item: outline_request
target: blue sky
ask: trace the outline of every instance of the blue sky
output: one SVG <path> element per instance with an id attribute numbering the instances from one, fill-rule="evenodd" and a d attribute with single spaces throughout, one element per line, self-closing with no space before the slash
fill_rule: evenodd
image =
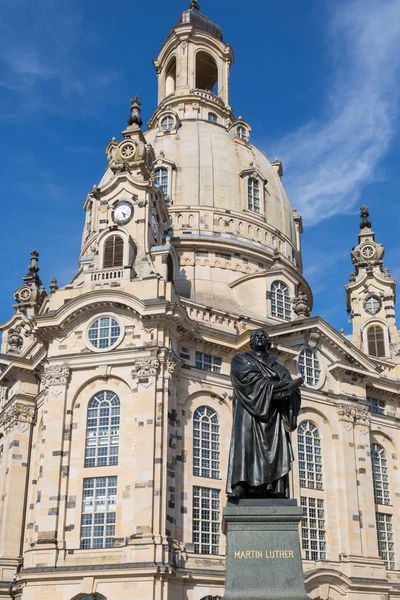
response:
<path id="1" fill-rule="evenodd" d="M 231 104 L 236 115 L 242 115 L 252 128 L 252 142 L 263 150 L 269 159 L 281 158 L 284 168 L 283 182 L 292 204 L 304 218 L 303 244 L 305 273 L 314 291 L 314 315 L 320 315 L 336 328 L 351 332 L 346 313 L 344 286 L 352 269 L 349 252 L 357 242 L 359 205 L 369 205 L 373 228 L 386 249 L 385 263 L 394 277 L 400 278 L 399 202 L 400 176 L 399 96 L 400 90 L 400 4 L 398 0 L 295 0 L 251 2 L 200 0 L 202 12 L 223 27 L 224 39 L 234 47 L 235 59 L 230 78 Z M 137 94 L 142 98 L 142 115 L 146 123 L 156 108 L 156 77 L 151 63 L 187 2 L 177 1 L 138 4 L 130 0 L 116 0 L 111 4 L 103 0 L 15 0 L 3 3 L 0 32 L 0 148 L 2 172 L 0 247 L 2 274 L 0 281 L 0 323 L 12 315 L 13 294 L 27 270 L 30 249 L 40 250 L 41 276 L 46 288 L 54 275 L 65 286 L 76 272 L 84 214 L 82 208 L 87 192 L 100 180 L 105 166 L 104 150 L 112 136 L 118 137 L 129 115 L 129 98 Z"/>

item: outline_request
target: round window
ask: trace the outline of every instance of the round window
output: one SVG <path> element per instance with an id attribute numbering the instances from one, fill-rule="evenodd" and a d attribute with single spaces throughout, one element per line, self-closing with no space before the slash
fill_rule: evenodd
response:
<path id="1" fill-rule="evenodd" d="M 112 349 L 119 344 L 123 336 L 123 328 L 117 320 L 111 316 L 105 316 L 98 318 L 90 324 L 87 333 L 87 339 L 88 343 L 95 351 L 108 350 Z"/>
<path id="2" fill-rule="evenodd" d="M 161 128 L 165 131 L 167 131 L 173 128 L 174 124 L 174 118 L 171 116 L 165 116 L 161 121 Z"/>
<path id="3" fill-rule="evenodd" d="M 303 378 L 306 384 L 310 386 L 317 386 L 320 380 L 321 374 L 321 370 L 320 363 L 315 352 L 307 347 L 299 353 L 298 362 L 299 371 Z"/>
<path id="4" fill-rule="evenodd" d="M 373 315 L 377 314 L 381 308 L 381 303 L 380 299 L 375 296 L 370 296 L 365 302 L 365 303 L 364 307 L 366 312 Z"/>

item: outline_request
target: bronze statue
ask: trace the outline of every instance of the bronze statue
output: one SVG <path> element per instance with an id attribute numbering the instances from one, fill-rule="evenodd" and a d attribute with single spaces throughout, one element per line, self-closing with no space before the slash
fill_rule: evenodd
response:
<path id="1" fill-rule="evenodd" d="M 227 483 L 227 493 L 229 497 L 238 498 L 254 497 L 263 498 L 289 498 L 289 475 L 293 454 L 290 438 L 290 432 L 295 430 L 301 401 L 299 388 L 303 381 L 302 377 L 292 381 L 290 373 L 284 366 L 277 362 L 277 357 L 269 354 L 271 343 L 268 334 L 260 329 L 253 332 L 250 339 L 251 351 L 237 355 L 233 358 L 231 366 L 231 379 L 234 393 L 233 400 L 233 422 Z"/>

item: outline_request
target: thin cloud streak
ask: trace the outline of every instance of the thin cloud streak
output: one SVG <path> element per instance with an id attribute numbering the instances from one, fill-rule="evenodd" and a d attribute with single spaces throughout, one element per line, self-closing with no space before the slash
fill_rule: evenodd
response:
<path id="1" fill-rule="evenodd" d="M 334 4 L 334 10 L 328 32 L 334 68 L 331 89 L 327 94 L 327 105 L 323 116 L 308 123 L 269 146 L 283 161 L 287 176 L 285 185 L 293 206 L 297 207 L 308 225 L 313 225 L 336 214 L 351 211 L 359 199 L 364 186 L 382 176 L 378 171 L 378 164 L 384 156 L 396 131 L 400 90 L 400 0 L 348 0 Z"/>

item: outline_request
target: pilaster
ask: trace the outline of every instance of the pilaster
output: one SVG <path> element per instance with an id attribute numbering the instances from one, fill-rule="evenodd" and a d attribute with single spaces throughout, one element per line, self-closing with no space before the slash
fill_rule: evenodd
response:
<path id="1" fill-rule="evenodd" d="M 70 377 L 70 368 L 63 365 L 50 365 L 45 371 L 42 378 L 42 387 L 46 392 L 46 397 L 43 409 L 43 437 L 42 442 L 44 450 L 38 477 L 38 520 L 36 524 L 37 532 L 35 538 L 35 553 L 40 552 L 42 556 L 39 562 L 44 565 L 52 566 L 56 565 L 57 552 L 63 541 L 57 539 L 61 503 L 65 500 L 60 492 L 64 486 L 63 478 L 68 477 L 68 457 L 64 449 L 64 434 L 68 385 Z"/>
<path id="2" fill-rule="evenodd" d="M 26 498 L 27 474 L 31 441 L 31 431 L 35 413 L 34 406 L 14 398 L 11 404 L 4 409 L 0 416 L 0 431 L 3 435 L 0 442 L 3 447 L 2 456 L 0 460 L 0 581 L 10 581 L 21 558 L 21 540 L 23 535 L 24 517 Z"/>

